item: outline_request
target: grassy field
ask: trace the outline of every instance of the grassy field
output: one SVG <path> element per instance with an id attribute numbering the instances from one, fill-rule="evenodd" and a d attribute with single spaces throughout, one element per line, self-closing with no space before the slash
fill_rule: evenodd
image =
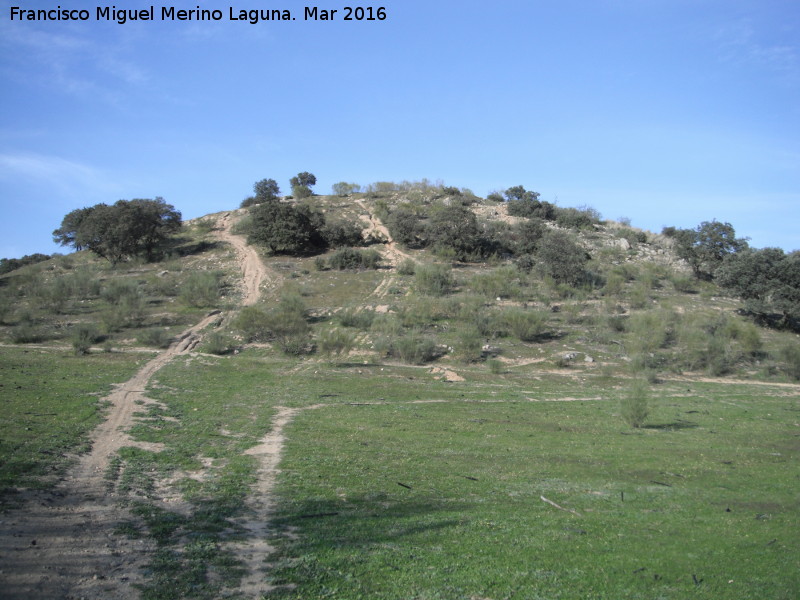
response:
<path id="1" fill-rule="evenodd" d="M 164 368 L 152 393 L 168 408 L 156 409 L 136 437 L 168 444 L 160 455 L 138 451 L 124 455 L 117 477 L 138 483 L 130 488 L 137 518 L 122 529 L 126 534 L 155 537 L 161 547 L 151 566 L 153 581 L 144 598 L 216 598 L 242 574 L 226 547 L 244 534 L 236 522 L 247 515 L 243 504 L 256 464 L 241 453 L 266 431 L 277 406 L 303 408 L 290 426 L 279 480 L 271 579 L 276 588 L 268 598 L 737 598 L 795 598 L 800 587 L 800 532 L 797 497 L 800 405 L 796 396 L 777 386 L 666 382 L 652 388 L 651 413 L 643 429 L 630 429 L 619 416 L 619 391 L 610 378 L 575 378 L 532 371 L 511 375 L 502 387 L 476 378 L 463 383 L 440 383 L 424 368 L 279 360 L 268 354 L 250 351 L 236 358 L 202 357 Z M 173 511 L 150 492 L 169 480 L 187 506 Z"/>
<path id="2" fill-rule="evenodd" d="M 704 386 L 685 396 L 676 388 L 659 390 L 649 427 L 631 433 L 617 417 L 615 401 L 525 402 L 475 397 L 475 386 L 464 386 L 465 398 L 429 404 L 397 403 L 369 406 L 336 406 L 303 413 L 292 427 L 283 468 L 279 523 L 297 533 L 297 542 L 284 542 L 274 582 L 298 586 L 275 593 L 273 597 L 318 598 L 795 598 L 800 590 L 797 453 L 799 449 L 797 399 L 764 395 L 732 386 Z M 561 393 L 580 398 L 588 389 L 564 385 Z M 569 510 L 560 510 L 541 500 L 542 496 Z M 412 398 L 423 389 L 405 389 Z"/>
<path id="3" fill-rule="evenodd" d="M 101 398 L 111 390 L 111 384 L 127 380 L 150 355 L 146 354 L 97 353 L 83 357 L 76 356 L 73 352 L 33 349 L 0 348 L 0 393 L 3 417 L 0 421 L 0 499 L 2 503 L 13 502 L 13 489 L 47 485 L 66 467 L 66 454 L 85 451 L 90 431 L 102 420 Z"/>

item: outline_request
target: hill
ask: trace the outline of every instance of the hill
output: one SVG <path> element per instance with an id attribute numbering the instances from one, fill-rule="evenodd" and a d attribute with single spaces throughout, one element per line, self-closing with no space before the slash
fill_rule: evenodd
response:
<path id="1" fill-rule="evenodd" d="M 790 598 L 799 583 L 792 563 L 798 555 L 796 489 L 785 468 L 797 458 L 798 357 L 794 333 L 757 326 L 714 282 L 696 278 L 690 265 L 677 255 L 675 238 L 601 220 L 595 211 L 541 207 L 547 218 L 508 215 L 509 203 L 476 198 L 466 191 L 421 183 L 377 186 L 365 193 L 281 200 L 274 206 L 226 211 L 185 223 L 156 263 L 133 259 L 113 265 L 85 251 L 25 265 L 1 277 L 3 422 L 0 426 L 0 476 L 5 525 L 0 540 L 6 590 L 14 597 L 216 598 L 605 597 Z M 302 232 L 287 244 L 285 230 Z"/>
<path id="2" fill-rule="evenodd" d="M 336 228 L 351 227 L 345 245 L 292 253 L 260 251 L 275 280 L 270 304 L 283 295 L 296 305 L 299 334 L 277 336 L 313 361 L 333 353 L 440 367 L 448 371 L 515 368 L 533 364 L 546 368 L 609 373 L 642 373 L 654 381 L 661 375 L 688 373 L 782 381 L 799 374 L 790 348 L 797 339 L 790 333 L 757 326 L 745 315 L 743 304 L 712 283 L 694 277 L 687 263 L 675 253 L 675 239 L 610 221 L 601 222 L 594 210 L 565 209 L 551 221 L 508 215 L 511 203 L 483 200 L 455 188 L 416 183 L 399 190 L 337 196 L 316 196 L 304 202 Z M 157 263 L 134 261 L 114 267 L 82 252 L 26 266 L 2 277 L 0 337 L 8 343 L 59 345 L 87 335 L 92 343 L 110 349 L 168 346 L 174 335 L 212 309 L 230 310 L 241 301 L 240 275 L 231 246 L 219 239 L 218 214 L 188 222 L 168 250 L 168 259 Z M 282 345 L 267 325 L 269 311 L 253 308 L 236 323 L 232 322 L 214 339 L 227 350 L 242 349 L 251 341 Z M 252 220 L 240 209 L 240 233 L 252 235 Z M 363 229 L 357 239 L 364 248 L 353 249 L 353 230 Z"/>

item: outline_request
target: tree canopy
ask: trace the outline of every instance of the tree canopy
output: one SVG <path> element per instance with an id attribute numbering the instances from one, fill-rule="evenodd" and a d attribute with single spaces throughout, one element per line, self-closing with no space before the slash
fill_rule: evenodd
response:
<path id="1" fill-rule="evenodd" d="M 289 180 L 292 188 L 292 193 L 294 197 L 302 199 L 302 198 L 306 198 L 312 195 L 311 186 L 316 185 L 316 177 L 312 173 L 306 172 L 302 172 Z"/>
<path id="2" fill-rule="evenodd" d="M 704 279 L 712 279 L 717 268 L 721 266 L 726 257 L 748 248 L 747 238 L 736 238 L 735 230 L 731 224 L 713 220 L 703 222 L 694 229 L 665 228 L 663 233 L 676 239 L 676 253 L 688 263 L 697 277 Z"/>
<path id="3" fill-rule="evenodd" d="M 324 215 L 303 204 L 295 205 L 278 202 L 268 202 L 254 206 L 251 210 L 253 221 L 252 230 L 248 237 L 249 243 L 263 244 L 274 253 L 289 254 L 303 254 L 322 249 L 327 245 L 322 232 L 325 223 Z"/>
<path id="4" fill-rule="evenodd" d="M 780 248 L 766 248 L 758 250 L 748 250 L 727 256 L 714 275 L 718 284 L 731 291 L 744 300 L 746 308 L 760 320 L 770 322 L 796 330 L 800 327 L 800 253 L 794 252 L 787 255 Z"/>
<path id="5" fill-rule="evenodd" d="M 181 213 L 159 197 L 155 199 L 120 200 L 110 206 L 103 203 L 90 207 L 73 210 L 64 217 L 60 227 L 53 232 L 54 241 L 64 246 L 70 246 L 77 250 L 87 249 L 115 264 L 138 255 L 150 260 L 154 259 L 158 251 L 171 234 L 178 231 L 181 226 Z"/>

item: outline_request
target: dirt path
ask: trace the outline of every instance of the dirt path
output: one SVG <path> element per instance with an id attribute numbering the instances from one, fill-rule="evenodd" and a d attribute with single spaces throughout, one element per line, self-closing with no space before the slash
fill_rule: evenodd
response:
<path id="1" fill-rule="evenodd" d="M 385 260 L 395 267 L 403 260 L 408 259 L 416 262 L 410 255 L 402 251 L 392 237 L 388 229 L 374 214 L 369 208 L 363 200 L 360 199 L 355 202 L 363 209 L 365 213 L 362 217 L 368 225 L 367 229 L 367 233 L 375 233 L 386 240 L 383 253 Z"/>
<path id="2" fill-rule="evenodd" d="M 238 255 L 243 275 L 244 292 L 242 306 L 252 306 L 258 301 L 261 295 L 261 286 L 265 282 L 273 286 L 277 284 L 279 279 L 275 273 L 266 267 L 255 249 L 247 244 L 244 238 L 232 234 L 231 229 L 234 223 L 235 212 L 222 213 L 220 221 L 220 228 L 214 232 L 219 239 L 231 245 Z"/>
<path id="3" fill-rule="evenodd" d="M 150 361 L 129 380 L 116 388 L 105 400 L 110 404 L 106 419 L 92 434 L 92 447 L 52 490 L 25 492 L 23 507 L 0 516 L 0 597 L 20 599 L 105 599 L 126 600 L 140 597 L 134 584 L 143 583 L 142 568 L 149 560 L 153 547 L 148 540 L 132 540 L 114 533 L 116 527 L 128 516 L 118 503 L 118 497 L 106 482 L 104 476 L 112 458 L 122 446 L 136 446 L 158 451 L 158 445 L 135 442 L 127 433 L 141 408 L 154 402 L 143 394 L 152 377 L 174 358 L 191 353 L 201 341 L 203 329 L 222 318 L 217 310 L 187 330 L 165 351 Z M 225 213 L 220 219 L 221 229 L 216 236 L 235 247 L 242 268 L 244 288 L 243 305 L 252 305 L 259 299 L 262 281 L 275 281 L 254 250 L 240 238 L 230 233 L 234 213 Z M 271 486 L 271 477 L 265 476 L 263 485 Z M 265 460 L 267 474 L 275 469 Z"/>

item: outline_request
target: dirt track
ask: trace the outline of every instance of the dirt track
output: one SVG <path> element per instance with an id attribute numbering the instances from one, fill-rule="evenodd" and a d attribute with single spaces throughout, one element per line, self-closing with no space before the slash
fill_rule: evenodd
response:
<path id="1" fill-rule="evenodd" d="M 192 352 L 202 340 L 202 331 L 220 317 L 216 311 L 186 331 L 169 348 L 145 365 L 129 380 L 116 388 L 106 399 L 111 404 L 105 420 L 92 434 L 92 447 L 52 490 L 24 493 L 25 506 L 0 516 L 0 597 L 23 599 L 133 599 L 139 596 L 134 584 L 143 582 L 141 572 L 153 549 L 149 540 L 132 540 L 113 531 L 127 516 L 113 491 L 109 491 L 104 475 L 112 457 L 124 446 L 136 446 L 158 451 L 158 445 L 147 445 L 133 441 L 126 432 L 134 422 L 141 405 L 154 403 L 143 394 L 151 378 L 164 366 L 177 357 Z M 243 274 L 243 305 L 252 305 L 259 300 L 263 281 L 276 281 L 252 248 L 229 231 L 234 221 L 232 213 L 224 213 L 220 219 L 221 229 L 215 233 L 219 239 L 232 245 L 236 251 Z M 280 451 L 280 431 L 292 415 L 279 414 L 273 434 L 279 446 L 263 453 L 264 466 L 260 469 L 259 493 L 269 492 Z M 258 576 L 251 577 L 245 582 L 249 592 L 259 593 Z M 254 565 L 264 557 L 255 556 L 247 562 Z M 257 512 L 264 514 L 271 507 L 262 505 Z M 268 550 L 267 546 L 252 548 L 259 552 Z M 260 529 L 252 534 L 264 534 Z"/>

